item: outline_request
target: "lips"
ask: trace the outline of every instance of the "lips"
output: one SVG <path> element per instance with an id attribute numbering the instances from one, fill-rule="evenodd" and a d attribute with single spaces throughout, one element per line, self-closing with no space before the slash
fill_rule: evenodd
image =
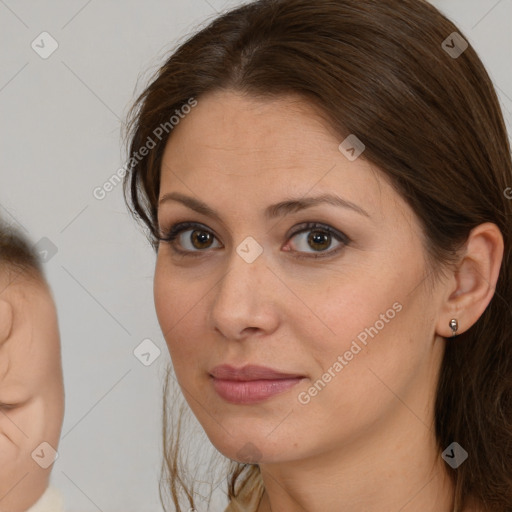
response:
<path id="1" fill-rule="evenodd" d="M 219 396 L 227 402 L 234 404 L 252 404 L 264 401 L 276 395 L 283 393 L 298 384 L 304 377 L 303 375 L 278 371 L 267 367 L 252 365 L 248 365 L 238 369 L 229 365 L 222 365 L 216 367 L 209 373 L 215 390 Z"/>
<path id="2" fill-rule="evenodd" d="M 215 367 L 209 374 L 215 378 L 223 380 L 242 381 L 267 380 L 275 380 L 299 378 L 305 377 L 303 375 L 280 372 L 267 367 L 254 365 L 247 365 L 238 369 L 229 365 L 221 365 Z"/>

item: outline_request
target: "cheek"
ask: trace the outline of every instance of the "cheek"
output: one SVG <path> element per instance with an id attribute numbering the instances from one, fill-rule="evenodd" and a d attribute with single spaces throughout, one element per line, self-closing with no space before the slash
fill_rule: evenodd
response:
<path id="1" fill-rule="evenodd" d="M 309 345 L 308 350 L 323 366 L 335 360 L 337 356 L 347 353 L 347 359 L 361 359 L 360 353 L 371 353 L 371 341 L 385 338 L 391 326 L 402 322 L 403 308 L 400 298 L 402 294 L 393 278 L 384 283 L 377 284 L 370 273 L 358 278 L 358 274 L 354 272 L 350 275 L 346 274 L 336 276 L 323 286 L 310 286 L 301 290 L 296 290 L 297 294 L 307 298 L 307 307 L 296 307 L 289 312 L 294 318 L 293 324 L 297 337 Z"/>
<path id="2" fill-rule="evenodd" d="M 6 477 L 1 473 L 4 472 L 9 473 L 9 469 L 5 468 L 11 468 L 13 463 L 19 458 L 20 450 L 18 446 L 14 444 L 7 430 L 6 425 L 2 425 L 2 421 L 0 419 L 0 488 L 1 491 L 1 483 L 5 480 L 1 477 Z"/>
<path id="3" fill-rule="evenodd" d="M 411 329 L 414 325 L 410 318 L 417 318 L 416 308 L 404 283 L 400 284 L 395 277 L 384 283 L 358 282 L 354 279 L 349 283 L 344 279 L 332 282 L 323 294 L 310 291 L 308 304 L 315 315 L 296 315 L 295 330 L 298 339 L 302 339 L 305 351 L 315 361 L 311 378 L 302 401 L 326 405 L 330 402 L 344 407 L 351 406 L 357 407 L 356 401 L 365 396 L 378 409 L 380 400 L 393 396 L 379 378 L 391 386 L 401 386 L 399 376 L 407 377 L 422 360 L 421 332 L 414 333 Z"/>
<path id="4" fill-rule="evenodd" d="M 200 327 L 199 319 L 204 318 L 203 304 L 201 300 L 206 292 L 204 285 L 198 284 L 198 290 L 192 289 L 190 282 L 179 276 L 179 269 L 171 277 L 162 264 L 157 262 L 154 283 L 154 299 L 156 314 L 177 374 L 183 365 L 192 365 L 199 349 L 198 345 L 205 336 L 199 333 Z"/>
<path id="5" fill-rule="evenodd" d="M 33 407 L 29 405 L 20 407 L 5 411 L 0 412 L 0 455 L 6 454 L 6 459 L 13 462 L 22 455 L 25 456 L 28 451 L 32 441 L 34 432 L 33 422 L 38 420 L 37 415 L 33 414 Z"/>
<path id="6" fill-rule="evenodd" d="M 3 414 L 0 411 L 0 498 L 5 496 L 9 492 L 19 480 L 27 468 L 29 458 L 29 454 L 23 451 L 13 438 L 12 428 L 6 422 L 10 421 L 6 418 L 3 418 Z"/>
<path id="7" fill-rule="evenodd" d="M 159 251 L 155 270 L 153 290 L 155 309 L 159 324 L 165 339 L 167 341 L 174 325 L 182 315 L 181 306 L 179 298 L 185 292 L 181 286 L 176 284 L 176 276 L 171 276 L 166 267 L 162 262 L 162 258 Z"/>

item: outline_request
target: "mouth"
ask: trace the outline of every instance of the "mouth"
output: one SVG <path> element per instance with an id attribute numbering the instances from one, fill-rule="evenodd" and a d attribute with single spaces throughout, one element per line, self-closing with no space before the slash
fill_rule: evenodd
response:
<path id="1" fill-rule="evenodd" d="M 267 367 L 252 365 L 248 365 L 238 369 L 228 365 L 222 365 L 214 368 L 209 374 L 214 388 L 218 395 L 227 402 L 235 404 L 251 404 L 265 401 L 276 395 L 284 392 L 295 386 L 306 376 L 298 374 L 281 372 Z"/>

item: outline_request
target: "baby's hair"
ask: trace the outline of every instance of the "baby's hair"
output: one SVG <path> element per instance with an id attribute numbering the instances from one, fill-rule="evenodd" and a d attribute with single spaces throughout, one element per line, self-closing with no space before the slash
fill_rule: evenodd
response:
<path id="1" fill-rule="evenodd" d="M 19 229 L 12 225 L 8 224 L 4 221 L 0 219 L 0 274 L 6 272 L 10 281 L 21 277 L 41 282 L 45 282 L 44 272 L 36 250 L 28 238 Z"/>

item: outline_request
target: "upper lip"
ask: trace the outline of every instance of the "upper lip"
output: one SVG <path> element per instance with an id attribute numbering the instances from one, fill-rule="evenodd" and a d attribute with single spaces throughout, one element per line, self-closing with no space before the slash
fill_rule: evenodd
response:
<path id="1" fill-rule="evenodd" d="M 210 371 L 210 375 L 217 379 L 239 381 L 264 380 L 289 379 L 292 378 L 302 378 L 303 375 L 292 373 L 287 373 L 275 370 L 271 368 L 257 365 L 248 365 L 238 368 L 228 365 L 218 365 Z"/>

